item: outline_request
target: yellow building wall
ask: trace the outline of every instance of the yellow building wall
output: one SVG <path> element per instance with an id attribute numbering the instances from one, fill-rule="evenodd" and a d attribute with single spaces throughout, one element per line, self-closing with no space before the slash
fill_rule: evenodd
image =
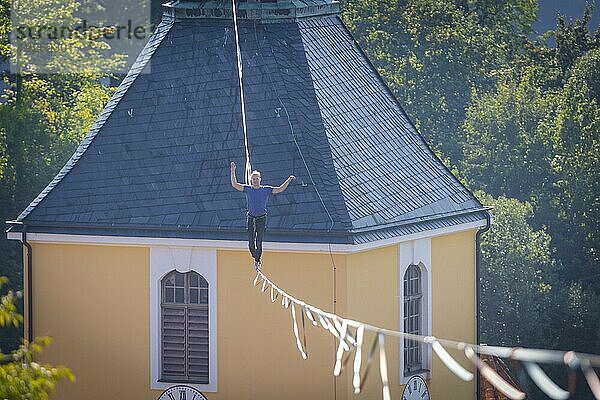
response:
<path id="1" fill-rule="evenodd" d="M 208 399 L 334 399 L 333 362 L 333 342 L 331 335 L 311 325 L 306 318 L 306 332 L 308 359 L 303 360 L 296 346 L 291 310 L 282 308 L 280 298 L 271 304 L 270 291 L 262 292 L 251 284 L 255 274 L 247 251 L 218 251 L 218 311 L 219 393 L 205 393 Z M 301 298 L 325 310 L 333 310 L 333 268 L 329 254 L 274 253 L 267 252 L 263 256 L 263 272 L 276 284 L 294 297 Z M 300 310 L 296 309 L 299 325 L 301 325 Z"/>
<path id="2" fill-rule="evenodd" d="M 77 378 L 76 383 L 61 382 L 55 400 L 157 399 L 161 390 L 150 390 L 149 294 L 149 248 L 140 247 L 44 244 L 33 244 L 34 334 L 54 336 L 54 343 L 43 352 L 41 360 L 70 367 Z M 269 292 L 263 293 L 251 284 L 255 275 L 247 251 L 217 251 L 218 339 L 218 393 L 203 392 L 208 399 L 285 399 L 334 398 L 334 380 L 332 376 L 334 343 L 331 335 L 318 328 L 307 326 L 308 360 L 303 360 L 296 348 L 290 309 L 284 309 L 279 302 L 271 303 Z M 333 309 L 333 292 L 334 272 L 330 254 L 265 253 L 263 271 L 288 292 L 329 311 Z M 337 267 L 344 270 L 345 257 L 335 256 Z"/>
<path id="3" fill-rule="evenodd" d="M 432 283 L 432 332 L 434 336 L 472 343 L 476 341 L 475 299 L 476 294 L 475 269 L 475 230 L 433 238 L 431 243 Z M 401 299 L 399 297 L 399 245 L 392 246 L 347 255 L 347 317 L 384 328 L 395 330 L 399 329 L 399 308 Z M 433 353 L 432 360 L 432 379 L 427 381 L 431 399 L 476 399 L 476 382 L 463 382 L 449 371 Z M 382 399 L 382 389 L 378 354 L 375 354 L 369 375 L 359 395 L 353 395 L 351 364 L 345 374 L 349 398 L 364 399 Z M 403 387 L 399 381 L 399 339 L 386 337 L 386 355 L 388 363 L 388 376 L 392 398 L 401 398 Z M 363 365 L 365 365 L 374 335 L 365 336 L 363 355 Z M 464 357 L 459 353 L 450 351 L 464 366 L 469 367 Z"/>
<path id="4" fill-rule="evenodd" d="M 387 247 L 347 255 L 347 317 L 354 320 L 364 322 L 376 326 L 393 330 L 398 330 L 398 315 L 399 311 L 398 292 L 398 244 Z M 382 400 L 382 386 L 379 368 L 379 356 L 376 352 L 366 380 L 362 384 L 362 392 L 356 396 L 353 391 L 352 379 L 353 374 L 352 357 L 344 373 L 349 399 L 363 400 L 368 399 Z M 385 346 L 391 395 L 393 399 L 399 399 L 401 395 L 401 388 L 398 383 L 398 340 L 386 337 Z M 362 354 L 362 364 L 364 370 L 375 334 L 365 332 Z"/>
<path id="5" fill-rule="evenodd" d="M 34 335 L 51 335 L 55 342 L 43 352 L 42 361 L 69 366 L 78 379 L 75 383 L 61 382 L 55 400 L 157 399 L 161 390 L 150 390 L 149 291 L 149 248 L 143 247 L 46 244 L 33 243 Z M 303 360 L 296 347 L 290 310 L 282 308 L 280 301 L 272 304 L 268 293 L 252 286 L 254 274 L 247 251 L 217 250 L 218 342 L 218 393 L 203 392 L 208 399 L 381 399 L 381 382 L 377 355 L 361 395 L 354 396 L 351 383 L 352 358 L 339 378 L 332 377 L 337 341 L 321 328 L 307 325 L 308 360 Z M 338 315 L 395 330 L 399 327 L 398 267 L 399 245 L 346 255 L 313 253 L 265 252 L 263 270 L 274 282 L 294 296 L 328 311 L 335 311 Z M 432 328 L 435 336 L 471 342 L 475 342 L 475 231 L 432 238 L 432 301 L 433 305 Z M 434 355 L 432 373 L 434 378 L 428 382 L 432 399 L 455 399 L 474 399 L 475 383 L 464 383 L 447 370 Z M 389 380 L 393 398 L 400 398 L 398 339 L 386 338 Z M 373 336 L 367 335 L 363 355 L 364 366 Z"/>
<path id="6" fill-rule="evenodd" d="M 432 260 L 432 305 L 433 309 L 432 322 L 432 334 L 437 337 L 472 343 L 476 343 L 476 251 L 475 242 L 476 230 L 472 230 L 433 238 L 431 246 Z M 476 399 L 476 380 L 469 382 L 462 381 L 446 368 L 442 362 L 433 354 L 432 379 L 428 384 L 432 399 Z M 465 367 L 472 370 L 471 366 L 462 353 L 448 350 L 450 354 Z"/>
<path id="7" fill-rule="evenodd" d="M 144 248 L 69 245 L 33 244 L 33 327 L 35 336 L 46 335 L 53 337 L 54 341 L 42 354 L 41 360 L 70 367 L 76 378 L 76 383 L 63 382 L 59 386 L 55 399 L 130 399 L 157 398 L 149 392 L 149 250 Z"/>

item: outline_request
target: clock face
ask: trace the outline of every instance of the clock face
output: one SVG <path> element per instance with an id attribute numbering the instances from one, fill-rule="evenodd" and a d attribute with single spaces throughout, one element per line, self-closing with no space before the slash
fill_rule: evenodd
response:
<path id="1" fill-rule="evenodd" d="M 402 400 L 428 400 L 430 399 L 428 390 L 424 379 L 419 376 L 414 376 L 409 379 L 404 388 L 402 396 Z"/>
<path id="2" fill-rule="evenodd" d="M 158 400 L 207 400 L 203 394 L 197 390 L 191 387 L 183 385 L 178 385 L 167 389 L 161 394 Z"/>

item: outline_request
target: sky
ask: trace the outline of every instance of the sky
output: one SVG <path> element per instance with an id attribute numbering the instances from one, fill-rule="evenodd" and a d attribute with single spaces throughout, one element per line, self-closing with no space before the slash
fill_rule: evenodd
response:
<path id="1" fill-rule="evenodd" d="M 538 21 L 534 25 L 534 29 L 539 33 L 552 29 L 556 26 L 556 20 L 559 15 L 565 15 L 567 23 L 571 19 L 576 19 L 582 17 L 586 2 L 594 4 L 594 10 L 592 15 L 592 19 L 590 23 L 590 29 L 593 33 L 597 28 L 600 22 L 600 0 L 538 0 L 539 9 L 538 12 Z"/>

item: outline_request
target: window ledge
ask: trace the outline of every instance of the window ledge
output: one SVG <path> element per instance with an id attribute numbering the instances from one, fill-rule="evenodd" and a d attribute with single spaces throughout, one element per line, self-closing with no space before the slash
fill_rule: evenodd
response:
<path id="1" fill-rule="evenodd" d="M 423 369 L 411 372 L 407 374 L 403 374 L 401 377 L 399 384 L 401 385 L 405 385 L 411 377 L 415 376 L 419 376 L 425 380 L 427 381 L 427 380 L 431 379 L 432 374 L 430 369 Z"/>
<path id="2" fill-rule="evenodd" d="M 159 379 L 158 382 L 160 383 L 181 384 L 185 384 L 204 385 L 209 385 L 209 382 L 194 380 L 174 379 Z"/>

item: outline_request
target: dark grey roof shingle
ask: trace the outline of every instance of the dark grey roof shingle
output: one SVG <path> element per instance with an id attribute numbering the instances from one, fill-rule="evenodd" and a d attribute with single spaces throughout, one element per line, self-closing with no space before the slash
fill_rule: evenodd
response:
<path id="1" fill-rule="evenodd" d="M 249 145 L 253 167 L 262 170 L 264 182 L 277 185 L 293 172 L 299 180 L 282 194 L 271 198 L 267 240 L 309 242 L 358 243 L 481 219 L 486 215 L 472 212 L 483 208 L 430 151 L 410 121 L 336 16 L 274 24 L 241 20 L 240 27 Z M 233 159 L 239 165 L 238 180 L 243 177 L 244 151 L 236 60 L 231 21 L 223 20 L 164 20 L 68 164 L 18 218 L 31 226 L 30 231 L 223 239 L 244 239 L 245 197 L 229 186 L 228 162 Z"/>

